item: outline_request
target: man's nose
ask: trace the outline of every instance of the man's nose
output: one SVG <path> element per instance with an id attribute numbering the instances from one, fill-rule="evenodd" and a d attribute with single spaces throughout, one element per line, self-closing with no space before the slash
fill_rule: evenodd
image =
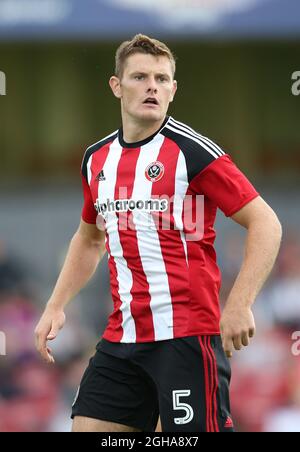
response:
<path id="1" fill-rule="evenodd" d="M 148 94 L 150 92 L 157 93 L 157 89 L 156 80 L 154 78 L 150 78 L 149 80 L 149 84 L 147 90 Z"/>

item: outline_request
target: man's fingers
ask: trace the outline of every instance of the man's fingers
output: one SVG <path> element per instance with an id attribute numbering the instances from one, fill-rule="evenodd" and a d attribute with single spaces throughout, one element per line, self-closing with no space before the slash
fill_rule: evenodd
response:
<path id="1" fill-rule="evenodd" d="M 43 344 L 39 345 L 38 350 L 43 359 L 47 362 L 50 362 L 50 356 L 47 349 L 46 342 L 46 338 Z"/>
<path id="2" fill-rule="evenodd" d="M 35 339 L 36 347 L 38 351 L 42 357 L 46 362 L 50 363 L 54 362 L 51 349 L 50 350 L 47 346 L 47 333 L 37 330 L 35 333 Z"/>
<path id="3" fill-rule="evenodd" d="M 246 347 L 249 345 L 250 341 L 249 337 L 251 336 L 247 333 L 242 333 L 242 345 Z"/>
<path id="4" fill-rule="evenodd" d="M 233 348 L 238 351 L 239 351 L 244 347 L 242 346 L 247 347 L 250 343 L 250 338 L 254 336 L 256 330 L 252 329 L 248 331 L 250 332 L 249 333 L 243 332 L 234 336 L 234 337 L 224 335 L 223 333 L 222 337 L 222 341 L 224 350 L 227 357 L 230 358 L 233 356 Z"/>
<path id="5" fill-rule="evenodd" d="M 36 332 L 36 347 L 37 349 L 40 353 L 41 354 L 45 351 L 46 347 L 46 334 L 40 331 Z"/>
<path id="6" fill-rule="evenodd" d="M 251 328 L 249 330 L 249 337 L 252 338 L 255 336 L 256 331 L 255 327 Z"/>
<path id="7" fill-rule="evenodd" d="M 55 361 L 52 353 L 52 349 L 48 347 L 47 348 L 48 358 L 48 362 L 51 363 L 55 363 Z"/>
<path id="8" fill-rule="evenodd" d="M 225 335 L 224 334 L 222 339 L 223 344 L 223 348 L 227 357 L 230 358 L 232 358 L 233 354 L 233 343 L 232 338 Z"/>
<path id="9" fill-rule="evenodd" d="M 51 340 L 55 339 L 58 333 L 60 328 L 58 324 L 54 323 L 53 322 L 51 330 L 47 337 L 47 340 Z"/>
<path id="10" fill-rule="evenodd" d="M 45 345 L 40 351 L 40 353 L 44 360 L 48 363 L 54 363 L 54 359 L 52 355 L 52 350 Z"/>
<path id="11" fill-rule="evenodd" d="M 38 350 L 42 357 L 45 361 L 49 362 L 49 355 L 46 344 L 46 337 L 43 342 L 39 347 Z"/>
<path id="12" fill-rule="evenodd" d="M 57 336 L 59 331 L 63 326 L 65 322 L 65 315 L 63 311 L 54 311 L 51 309 L 46 309 L 37 326 L 35 330 L 35 341 L 36 347 L 38 351 L 44 360 L 48 363 L 54 363 L 54 358 L 52 354 L 52 350 L 47 345 L 47 341 L 55 339 Z"/>
<path id="13" fill-rule="evenodd" d="M 233 351 L 236 350 L 240 351 L 243 347 L 247 347 L 250 343 L 251 338 L 253 338 L 255 334 L 255 323 L 251 308 L 239 307 L 236 308 L 232 305 L 227 305 L 223 311 L 220 326 L 223 346 L 225 352 L 228 357 L 232 357 Z"/>
<path id="14" fill-rule="evenodd" d="M 239 351 L 240 350 L 242 349 L 242 340 L 241 335 L 236 335 L 233 339 L 233 343 L 235 350 Z"/>
<path id="15" fill-rule="evenodd" d="M 64 314 L 60 316 L 58 316 L 52 320 L 51 327 L 50 331 L 47 337 L 47 340 L 52 340 L 56 338 L 60 330 L 63 328 L 65 320 Z"/>
<path id="16" fill-rule="evenodd" d="M 44 324 L 40 324 L 36 327 L 35 332 L 35 337 L 36 347 L 39 352 L 41 349 L 46 347 L 46 339 L 48 334 L 51 329 L 51 323 L 48 323 Z"/>

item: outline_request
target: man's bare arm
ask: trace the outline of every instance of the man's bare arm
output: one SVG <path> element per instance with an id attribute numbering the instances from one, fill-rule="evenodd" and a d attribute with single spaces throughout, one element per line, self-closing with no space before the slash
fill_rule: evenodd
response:
<path id="1" fill-rule="evenodd" d="M 59 276 L 57 282 L 43 314 L 35 330 L 36 344 L 36 348 L 45 360 L 50 363 L 54 361 L 51 350 L 47 345 L 47 340 L 53 340 L 57 335 L 59 330 L 64 326 L 65 320 L 64 308 L 81 289 L 85 286 L 92 276 L 105 253 L 105 233 L 101 231 L 94 225 L 89 224 L 81 220 L 79 227 L 71 240 L 64 264 Z"/>
<path id="2" fill-rule="evenodd" d="M 281 225 L 276 215 L 269 205 L 260 197 L 248 204 L 238 212 L 232 216 L 233 220 L 248 230 L 247 235 L 244 258 L 240 271 L 227 300 L 221 319 L 221 331 L 224 349 L 228 357 L 232 356 L 233 348 L 239 350 L 244 346 L 249 345 L 250 339 L 255 333 L 255 323 L 251 308 L 257 296 L 268 277 L 274 265 L 280 246 L 282 234 L 282 230 Z"/>

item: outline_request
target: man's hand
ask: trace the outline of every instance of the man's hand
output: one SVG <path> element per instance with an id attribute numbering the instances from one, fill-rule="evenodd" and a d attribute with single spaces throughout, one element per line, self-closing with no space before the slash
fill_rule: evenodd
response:
<path id="1" fill-rule="evenodd" d="M 233 353 L 233 349 L 237 350 L 241 350 L 243 346 L 247 347 L 250 343 L 250 339 L 254 337 L 255 333 L 255 321 L 251 309 L 248 307 L 239 307 L 227 305 L 224 309 L 221 319 L 221 324 L 220 322 L 222 341 L 224 350 L 227 357 L 232 359 Z"/>
<path id="2" fill-rule="evenodd" d="M 60 329 L 62 329 L 64 325 L 65 321 L 65 315 L 63 311 L 51 307 L 47 307 L 44 312 L 35 330 L 35 336 L 36 348 L 43 358 L 47 363 L 55 363 L 54 358 L 52 354 L 52 350 L 47 346 L 47 341 L 55 339 Z"/>

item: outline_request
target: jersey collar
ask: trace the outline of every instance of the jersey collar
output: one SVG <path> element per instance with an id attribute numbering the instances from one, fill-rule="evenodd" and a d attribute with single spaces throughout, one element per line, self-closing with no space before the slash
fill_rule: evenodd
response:
<path id="1" fill-rule="evenodd" d="M 166 116 L 165 120 L 161 126 L 155 133 L 141 141 L 129 143 L 126 143 L 123 138 L 123 128 L 121 127 L 118 132 L 118 138 L 120 145 L 124 148 L 137 148 L 143 146 L 149 142 L 164 128 L 168 121 L 170 117 L 171 116 Z"/>

